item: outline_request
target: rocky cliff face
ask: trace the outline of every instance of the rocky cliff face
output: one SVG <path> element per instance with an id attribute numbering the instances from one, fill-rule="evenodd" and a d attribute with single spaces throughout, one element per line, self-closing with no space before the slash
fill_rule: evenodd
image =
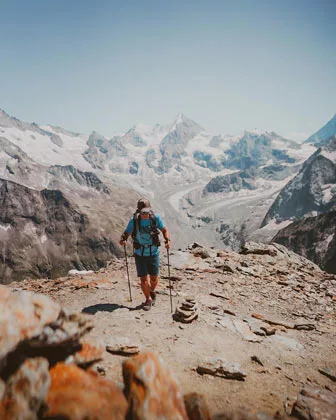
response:
<path id="1" fill-rule="evenodd" d="M 115 158 L 121 157 L 127 155 L 127 151 L 121 141 L 121 137 L 114 137 L 109 140 L 106 139 L 102 136 L 95 132 L 90 135 L 88 142 L 88 149 L 83 153 L 83 157 L 91 164 L 93 168 L 102 169 L 106 167 L 107 163 Z"/>
<path id="2" fill-rule="evenodd" d="M 295 222 L 278 232 L 273 241 L 284 245 L 296 253 L 305 257 L 313 261 L 325 270 L 331 273 L 336 273 L 336 211 L 333 211 L 314 217 L 305 218 Z"/>
<path id="3" fill-rule="evenodd" d="M 0 225 L 0 275 L 2 282 L 29 277 L 34 278 L 44 276 L 53 277 L 66 273 L 70 268 L 85 269 L 93 269 L 103 266 L 105 261 L 118 252 L 115 245 L 117 237 L 122 230 L 120 219 L 111 213 L 110 217 L 103 215 L 103 205 L 97 196 L 94 197 L 98 203 L 104 222 L 100 222 L 96 217 L 87 212 L 83 212 L 74 201 L 70 201 L 60 190 L 34 190 L 7 180 L 0 180 L 0 200 L 1 204 Z M 98 209 L 92 209 L 92 213 L 98 212 Z M 117 226 L 117 232 L 113 232 Z M 86 198 L 90 199 L 88 193 Z M 102 229 L 105 225 L 107 229 Z"/>
<path id="4" fill-rule="evenodd" d="M 109 194 L 109 190 L 107 186 L 99 179 L 97 175 L 92 172 L 84 172 L 79 170 L 75 168 L 71 165 L 64 166 L 58 165 L 49 167 L 47 172 L 55 176 L 55 181 L 58 180 L 58 182 L 65 183 L 63 182 L 73 183 L 83 187 L 93 188 L 95 190 Z"/>
<path id="5" fill-rule="evenodd" d="M 281 191 L 266 215 L 262 223 L 263 227 L 273 219 L 279 222 L 286 220 L 295 220 L 311 214 L 312 212 L 323 213 L 328 211 L 335 207 L 336 203 L 336 137 L 334 136 L 326 145 L 316 151 L 305 163 L 301 170 Z"/>
<path id="6" fill-rule="evenodd" d="M 205 188 L 205 192 L 210 193 L 215 192 L 217 193 L 222 192 L 226 193 L 232 191 L 238 191 L 244 189 L 252 190 L 256 188 L 253 184 L 253 179 L 241 172 L 237 172 L 239 173 L 229 174 L 225 176 L 219 176 L 214 178 L 207 184 Z"/>

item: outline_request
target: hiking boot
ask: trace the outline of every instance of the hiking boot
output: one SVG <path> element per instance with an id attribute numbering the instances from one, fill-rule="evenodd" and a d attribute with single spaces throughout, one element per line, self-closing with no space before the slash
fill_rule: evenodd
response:
<path id="1" fill-rule="evenodd" d="M 152 300 L 153 299 L 147 299 L 145 303 L 142 305 L 144 306 L 142 306 L 145 311 L 149 311 L 150 310 L 152 305 L 153 305 Z"/>
<path id="2" fill-rule="evenodd" d="M 152 305 L 154 306 L 156 302 L 156 292 L 151 290 L 150 292 L 150 296 L 152 300 Z"/>

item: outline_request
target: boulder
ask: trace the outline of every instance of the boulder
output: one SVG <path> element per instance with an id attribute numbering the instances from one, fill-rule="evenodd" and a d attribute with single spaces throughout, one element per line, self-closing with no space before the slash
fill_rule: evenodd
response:
<path id="1" fill-rule="evenodd" d="M 242 250 L 241 253 L 245 255 L 250 254 L 266 255 L 275 256 L 277 255 L 277 250 L 273 245 L 269 245 L 260 243 L 251 242 L 247 242 L 242 246 Z"/>
<path id="2" fill-rule="evenodd" d="M 0 285 L 0 305 L 1 309 L 0 314 L 0 377 L 5 377 L 9 376 L 8 367 L 10 363 L 8 359 L 10 354 L 14 353 L 20 342 L 29 340 L 40 335 L 46 325 L 50 324 L 56 321 L 59 316 L 61 309 L 57 303 L 46 296 L 35 294 L 28 292 L 12 292 L 5 286 Z"/>
<path id="3" fill-rule="evenodd" d="M 127 402 L 122 392 L 118 386 L 111 381 L 101 377 L 95 372 L 91 371 L 85 371 L 74 365 L 67 365 L 63 363 L 59 363 L 50 370 L 51 384 L 47 398 L 48 409 L 45 415 L 46 418 L 64 418 L 74 420 L 92 419 L 99 420 L 111 419 L 120 420 L 124 420 L 127 410 Z"/>
<path id="4" fill-rule="evenodd" d="M 154 420 L 161 418 L 180 420 L 185 420 L 188 418 L 180 388 L 176 378 L 170 369 L 161 358 L 150 352 L 144 352 L 128 360 L 123 363 L 123 375 L 125 387 L 124 391 L 129 404 L 127 418 L 142 420 Z"/>
<path id="5" fill-rule="evenodd" d="M 0 403 L 0 418 L 3 420 L 18 420 L 25 419 L 34 420 L 40 418 L 38 416 L 46 407 L 45 401 L 50 383 L 50 378 L 48 370 L 49 365 L 47 360 L 43 358 L 34 358 L 32 359 L 27 359 L 13 375 L 8 379 L 2 400 Z"/>

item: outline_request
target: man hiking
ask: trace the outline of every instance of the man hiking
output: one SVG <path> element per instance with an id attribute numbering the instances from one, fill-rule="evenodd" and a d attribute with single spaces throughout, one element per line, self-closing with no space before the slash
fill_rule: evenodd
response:
<path id="1" fill-rule="evenodd" d="M 143 305 L 143 309 L 148 311 L 155 304 L 156 298 L 156 294 L 155 289 L 158 283 L 159 269 L 159 245 L 160 247 L 159 234 L 161 230 L 165 241 L 165 248 L 170 249 L 170 241 L 168 231 L 165 226 L 163 221 L 159 215 L 154 213 L 151 208 L 150 203 L 146 198 L 140 198 L 137 204 L 137 209 L 133 216 L 130 220 L 125 231 L 122 235 L 119 244 L 124 247 L 128 238 L 131 234 L 133 240 L 134 252 L 137 274 L 140 279 L 142 292 L 144 293 L 146 300 Z"/>

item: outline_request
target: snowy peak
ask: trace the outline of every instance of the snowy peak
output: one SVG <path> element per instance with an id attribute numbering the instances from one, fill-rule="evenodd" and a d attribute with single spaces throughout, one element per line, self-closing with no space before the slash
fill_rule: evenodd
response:
<path id="1" fill-rule="evenodd" d="M 183 113 L 179 113 L 176 117 L 172 124 L 172 129 L 169 131 L 173 131 L 177 129 L 178 127 L 182 126 L 189 129 L 190 130 L 199 132 L 204 131 L 204 128 L 198 124 L 198 123 L 193 120 L 186 117 Z"/>
<path id="2" fill-rule="evenodd" d="M 311 136 L 304 142 L 307 143 L 314 143 L 312 144 L 322 143 L 327 140 L 331 137 L 335 135 L 336 135 L 336 113 L 323 127 Z"/>
<path id="3" fill-rule="evenodd" d="M 326 212 L 336 207 L 336 135 L 329 140 L 327 144 L 319 149 L 311 156 L 307 159 L 299 173 L 283 188 L 265 216 L 262 226 L 264 226 L 272 220 L 279 222 L 289 220 L 293 220 Z"/>
<path id="4" fill-rule="evenodd" d="M 0 127 L 7 128 L 12 128 L 27 129 L 30 125 L 30 124 L 22 122 L 18 119 L 7 114 L 4 110 L 0 109 Z"/>

